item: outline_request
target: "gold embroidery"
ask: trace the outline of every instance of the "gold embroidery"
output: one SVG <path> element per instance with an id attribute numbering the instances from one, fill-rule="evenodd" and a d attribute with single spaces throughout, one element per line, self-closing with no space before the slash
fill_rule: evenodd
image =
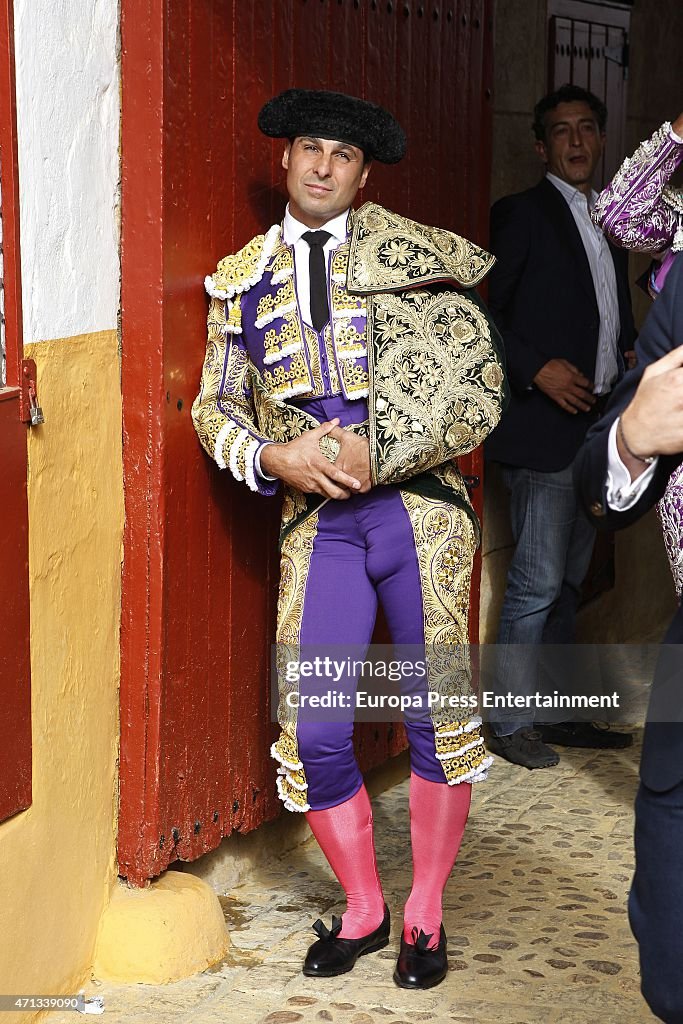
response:
<path id="1" fill-rule="evenodd" d="M 482 735 L 480 725 L 474 725 L 471 731 L 463 733 L 463 740 L 459 744 L 449 737 L 444 738 L 443 733 L 470 725 L 471 722 L 456 721 L 442 730 L 437 729 L 435 733 L 436 754 L 441 763 L 448 782 L 450 785 L 462 782 L 477 782 L 485 780 L 487 772 L 493 761 L 492 757 L 487 754 Z"/>
<path id="2" fill-rule="evenodd" d="M 225 335 L 225 300 L 211 298 L 207 320 L 208 338 L 199 391 L 192 408 L 192 418 L 202 445 L 223 469 L 228 464 L 230 450 L 242 430 L 257 431 L 254 412 L 249 396 L 251 388 L 250 372 L 251 364 L 244 349 Z"/>
<path id="3" fill-rule="evenodd" d="M 333 253 L 330 271 L 332 307 L 338 312 L 354 311 L 364 314 L 365 310 L 365 301 L 362 295 L 352 294 L 347 290 L 346 283 L 350 246 L 348 242 L 342 245 Z"/>
<path id="4" fill-rule="evenodd" d="M 249 289 L 261 279 L 266 265 L 280 238 L 280 225 L 273 225 L 266 234 L 257 235 L 235 254 L 229 254 L 219 261 L 216 271 L 205 279 L 205 288 L 212 297 L 222 299 L 231 299 L 233 296 Z"/>
<path id="5" fill-rule="evenodd" d="M 278 793 L 288 809 L 303 811 L 308 809 L 307 786 L 304 767 L 299 758 L 296 736 L 297 708 L 289 705 L 287 696 L 298 692 L 298 682 L 289 682 L 284 668 L 287 661 L 299 659 L 299 646 L 304 600 L 312 552 L 318 525 L 318 513 L 313 513 L 286 536 L 282 546 L 276 635 L 279 697 L 278 719 L 282 732 L 270 752 L 282 765 L 278 770 Z"/>
<path id="6" fill-rule="evenodd" d="M 346 358 L 358 356 L 365 356 L 366 350 L 364 322 L 362 331 L 358 331 L 357 327 L 358 321 L 354 321 L 344 318 L 339 318 L 334 321 L 333 329 L 335 346 L 338 358 L 342 360 Z"/>
<path id="7" fill-rule="evenodd" d="M 458 506 L 401 490 L 401 497 L 412 526 L 422 591 L 425 646 L 429 691 L 443 697 L 469 697 L 472 693 L 468 638 L 468 622 L 471 574 L 476 542 L 473 526 L 467 514 Z M 436 702 L 430 712 L 435 730 L 436 752 L 449 782 L 476 781 L 483 777 L 492 760 L 487 757 L 481 738 L 479 718 L 453 721 L 451 709 Z"/>
<path id="8" fill-rule="evenodd" d="M 470 576 L 476 546 L 473 528 L 468 515 L 457 505 L 401 490 L 401 496 L 413 529 L 423 591 L 425 642 L 429 648 L 445 645 L 458 647 L 467 644 Z"/>
<path id="9" fill-rule="evenodd" d="M 304 332 L 312 382 L 310 397 L 319 396 L 325 394 L 325 382 L 323 378 L 321 363 L 320 345 L 316 331 L 308 325 L 304 324 Z"/>
<path id="10" fill-rule="evenodd" d="M 504 396 L 504 374 L 493 345 L 488 319 L 471 296 L 453 291 L 433 293 L 418 291 L 396 295 L 389 293 L 375 295 L 368 303 L 370 394 L 371 456 L 373 479 L 376 483 L 398 482 L 475 448 L 493 430 L 500 418 Z"/>
<path id="11" fill-rule="evenodd" d="M 334 351 L 334 359 L 341 381 L 341 389 L 346 397 L 352 399 L 367 396 L 369 384 L 366 366 L 367 347 L 366 332 L 366 305 L 364 296 L 350 294 L 346 286 L 346 277 L 349 255 L 349 243 L 344 243 L 334 254 L 331 266 L 332 321 L 331 326 Z"/>
<path id="12" fill-rule="evenodd" d="M 234 254 L 229 254 L 219 261 L 216 272 L 212 275 L 215 288 L 227 291 L 241 285 L 251 277 L 257 269 L 262 253 L 265 234 L 254 236 L 241 250 Z"/>
<path id="13" fill-rule="evenodd" d="M 242 333 L 241 312 L 241 296 L 237 295 L 233 301 L 225 300 L 230 307 L 224 329 L 225 333 L 237 334 Z"/>
<path id="14" fill-rule="evenodd" d="M 303 345 L 301 322 L 297 314 L 289 312 L 284 316 L 282 325 L 278 329 L 272 328 L 265 331 L 264 338 L 265 357 L 264 361 L 267 365 L 280 360 L 286 355 L 301 349 Z"/>
<path id="15" fill-rule="evenodd" d="M 254 369 L 252 375 L 254 404 L 259 427 L 263 435 L 276 442 L 284 443 L 301 435 L 304 431 L 312 429 L 319 425 L 317 420 L 308 413 L 283 401 L 270 392 L 258 371 Z"/>
<path id="16" fill-rule="evenodd" d="M 271 275 L 271 284 L 277 284 L 284 280 L 293 276 L 293 265 L 292 250 L 281 239 L 273 254 L 273 257 L 268 268 Z"/>
<path id="17" fill-rule="evenodd" d="M 278 380 L 278 395 L 286 397 L 317 397 L 325 394 L 327 387 L 322 373 L 320 347 L 317 332 L 301 320 L 295 296 L 293 272 L 293 256 L 291 248 L 280 242 L 269 264 L 272 286 L 283 282 L 277 291 L 264 294 L 258 303 L 255 327 L 264 327 L 280 316 L 282 323 L 267 330 L 264 334 L 264 362 L 268 367 L 305 347 L 306 357 L 310 374 L 305 379 L 301 370 L 303 364 L 297 359 L 297 370 L 290 367 L 287 386 L 283 383 L 284 377 L 280 374 L 269 377 L 264 373 L 264 380 Z M 365 301 L 362 297 L 350 296 L 342 282 L 333 280 L 331 289 L 332 303 L 332 317 L 323 334 L 329 373 L 329 390 L 333 395 L 343 391 L 346 397 L 354 397 L 367 391 L 367 379 L 359 384 L 357 375 L 345 368 L 340 373 L 340 363 L 343 358 L 363 358 L 366 350 L 364 318 L 357 321 L 360 332 L 350 319 L 355 310 L 364 313 Z M 349 247 L 347 242 L 332 254 L 332 275 L 343 279 L 346 273 Z M 348 375 L 349 389 L 343 386 Z M 341 312 L 348 315 L 340 319 Z M 303 387 L 307 379 L 309 388 Z"/>
<path id="18" fill-rule="evenodd" d="M 310 809 L 307 800 L 307 784 L 303 766 L 298 759 L 298 746 L 295 737 L 287 732 L 283 731 L 278 739 L 271 747 L 271 755 L 282 765 L 278 769 L 277 784 L 278 794 L 283 801 L 286 808 L 292 811 L 304 812 Z M 296 761 L 289 761 L 290 757 L 296 757 Z"/>
<path id="19" fill-rule="evenodd" d="M 247 468 L 246 470 L 247 462 L 246 458 L 248 449 L 252 442 L 252 438 L 248 435 L 241 440 L 235 456 L 235 460 L 238 472 L 242 479 L 246 478 Z"/>
<path id="20" fill-rule="evenodd" d="M 281 530 L 283 530 L 288 526 L 300 515 L 305 511 L 307 506 L 306 497 L 303 493 L 292 488 L 286 487 L 283 501 L 281 517 Z"/>
<path id="21" fill-rule="evenodd" d="M 265 368 L 262 375 L 263 382 L 267 390 L 277 397 L 287 397 L 310 394 L 310 373 L 302 351 L 296 351 L 291 356 L 288 369 L 280 363 L 274 364 L 272 368 Z"/>
<path id="22" fill-rule="evenodd" d="M 292 278 L 290 277 L 277 291 L 274 295 L 268 292 L 260 298 L 257 307 L 255 325 L 258 327 L 286 314 L 296 308 L 296 300 Z"/>
<path id="23" fill-rule="evenodd" d="M 463 237 L 442 229 L 423 225 L 389 211 L 374 203 L 366 203 L 354 214 L 347 285 L 350 291 L 367 294 L 380 291 L 396 290 L 447 280 L 465 287 L 473 287 L 485 276 L 495 262 L 494 257 Z"/>
<path id="24" fill-rule="evenodd" d="M 459 495 L 470 505 L 471 504 L 466 485 L 456 463 L 452 461 L 448 461 L 432 470 L 433 475 L 452 491 Z"/>
<path id="25" fill-rule="evenodd" d="M 344 392 L 349 398 L 358 397 L 367 397 L 368 393 L 368 374 L 367 369 L 356 360 L 345 360 L 341 362 L 341 370 Z"/>

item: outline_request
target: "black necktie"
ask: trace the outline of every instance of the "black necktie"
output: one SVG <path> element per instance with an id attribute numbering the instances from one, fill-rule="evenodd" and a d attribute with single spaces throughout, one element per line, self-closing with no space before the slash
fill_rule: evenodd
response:
<path id="1" fill-rule="evenodd" d="M 309 260 L 310 302 L 312 326 L 319 332 L 329 320 L 329 311 L 327 289 L 326 263 L 323 247 L 331 236 L 330 232 L 320 230 L 304 232 L 302 236 L 310 247 Z"/>

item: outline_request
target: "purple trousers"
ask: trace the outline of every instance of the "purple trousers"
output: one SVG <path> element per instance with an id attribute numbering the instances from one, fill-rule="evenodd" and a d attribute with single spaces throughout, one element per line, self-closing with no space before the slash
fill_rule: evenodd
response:
<path id="1" fill-rule="evenodd" d="M 432 629 L 426 637 L 425 623 L 436 620 L 439 637 L 444 636 L 457 618 L 460 637 L 466 642 L 469 577 L 473 552 L 471 527 L 466 514 L 448 503 L 407 494 L 395 486 L 381 486 L 341 501 L 329 501 L 292 531 L 283 546 L 278 621 L 278 643 L 297 646 L 304 658 L 352 649 L 360 658 L 371 639 L 380 602 L 394 643 L 422 651 L 438 634 Z M 320 709 L 279 717 L 284 733 L 272 751 L 281 764 L 280 794 L 290 809 L 325 809 L 349 800 L 360 789 L 362 778 L 353 751 L 353 710 L 332 715 Z M 433 716 L 424 712 L 404 717 L 413 772 L 433 782 L 475 781 L 488 765 L 478 728 L 479 719 L 463 722 L 464 714 L 452 715 L 455 725 L 444 730 L 446 754 L 437 750 Z M 361 420 L 366 415 L 365 402 L 346 402 L 339 398 L 305 403 L 304 407 L 320 421 L 339 415 L 343 426 Z M 454 748 L 463 749 L 466 763 L 462 779 L 447 776 L 442 758 L 452 758 Z M 301 679 L 296 694 L 330 691 L 330 677 Z M 354 696 L 358 679 L 350 674 L 334 682 L 334 691 Z M 450 602 L 457 587 L 450 584 L 457 577 L 461 591 L 464 578 L 467 591 L 456 606 Z M 429 535 L 430 560 L 419 557 L 419 538 Z M 400 684 L 414 694 L 420 686 L 426 698 L 427 681 Z M 280 708 L 284 708 L 286 688 L 280 685 Z M 430 588 L 432 576 L 441 579 L 441 587 Z M 429 590 L 429 616 L 426 611 L 425 590 Z"/>
<path id="2" fill-rule="evenodd" d="M 303 649 L 324 652 L 326 648 L 339 650 L 342 645 L 359 649 L 371 641 L 379 601 L 383 607 L 393 644 L 424 645 L 422 592 L 411 525 L 397 487 L 378 487 L 363 495 L 356 495 L 344 501 L 330 502 L 321 509 L 311 557 L 299 638 Z M 324 809 L 351 799 L 363 782 L 353 751 L 353 720 L 333 721 L 324 713 L 300 712 L 297 722 L 298 756 L 304 765 L 308 782 L 308 799 L 312 810 Z M 434 728 L 429 714 L 404 721 L 410 746 L 411 768 L 415 773 L 431 781 L 447 783 L 443 768 L 436 758 Z M 357 679 L 344 677 L 334 688 L 353 696 Z M 311 691 L 316 681 L 309 681 L 302 692 Z"/>

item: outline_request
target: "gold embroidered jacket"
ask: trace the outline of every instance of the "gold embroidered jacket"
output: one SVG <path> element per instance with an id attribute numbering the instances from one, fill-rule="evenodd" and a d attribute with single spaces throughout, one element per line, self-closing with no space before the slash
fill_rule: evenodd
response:
<path id="1" fill-rule="evenodd" d="M 462 479 L 451 460 L 476 448 L 498 423 L 507 393 L 498 334 L 474 289 L 491 267 L 495 258 L 466 239 L 441 229 L 424 226 L 369 202 L 350 215 L 350 239 L 332 254 L 330 290 L 331 320 L 323 335 L 332 390 L 350 399 L 368 397 L 368 423 L 357 428 L 369 436 L 372 478 L 375 484 L 402 483 L 405 488 L 447 497 L 470 507 Z M 265 440 L 288 441 L 316 425 L 315 419 L 286 400 L 323 395 L 318 334 L 302 321 L 296 300 L 293 249 L 284 243 L 280 225 L 275 225 L 264 235 L 255 236 L 242 250 L 221 260 L 215 273 L 205 280 L 210 299 L 207 348 L 199 392 L 191 413 L 202 444 L 222 469 L 228 466 L 236 478 L 267 495 L 278 487 L 254 473 L 254 456 Z M 317 496 L 287 493 L 283 524 L 292 525 L 323 500 Z"/>

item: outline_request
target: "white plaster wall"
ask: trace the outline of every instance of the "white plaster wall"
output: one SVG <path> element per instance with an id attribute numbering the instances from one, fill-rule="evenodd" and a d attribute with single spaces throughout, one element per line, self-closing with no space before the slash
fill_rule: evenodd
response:
<path id="1" fill-rule="evenodd" d="M 118 0 L 14 0 L 17 119 L 20 185 L 23 316 L 25 343 L 62 338 L 117 327 L 120 283 L 119 240 L 119 124 L 120 118 Z"/>

